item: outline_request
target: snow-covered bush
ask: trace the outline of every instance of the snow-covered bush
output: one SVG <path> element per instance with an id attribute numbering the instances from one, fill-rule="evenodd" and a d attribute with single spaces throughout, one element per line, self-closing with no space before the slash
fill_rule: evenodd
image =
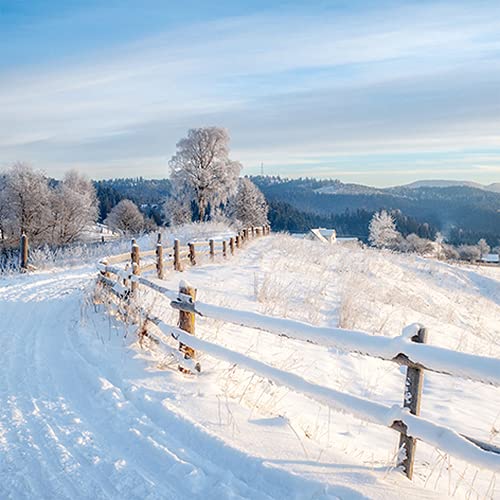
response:
<path id="1" fill-rule="evenodd" d="M 470 261 L 471 262 L 475 262 L 480 259 L 481 255 L 481 251 L 478 245 L 460 245 L 457 250 L 461 259 Z"/>
<path id="2" fill-rule="evenodd" d="M 419 236 L 413 233 L 404 238 L 401 238 L 400 242 L 398 246 L 398 250 L 402 252 L 416 253 L 421 255 L 432 256 L 436 255 L 437 251 L 436 249 L 437 245 L 433 242 L 427 239 L 419 237 Z"/>
<path id="3" fill-rule="evenodd" d="M 110 212 L 106 218 L 105 222 L 111 229 L 116 230 L 129 235 L 141 233 L 145 228 L 146 222 L 144 216 L 135 204 L 130 200 L 126 199 L 120 201 Z"/>

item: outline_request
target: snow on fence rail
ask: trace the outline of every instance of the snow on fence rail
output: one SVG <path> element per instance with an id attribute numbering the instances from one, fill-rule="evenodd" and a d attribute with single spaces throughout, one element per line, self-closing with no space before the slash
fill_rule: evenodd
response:
<path id="1" fill-rule="evenodd" d="M 184 372 L 200 371 L 199 363 L 195 362 L 197 349 L 214 357 L 236 364 L 257 374 L 305 395 L 311 399 L 369 422 L 390 427 L 400 433 L 398 462 L 408 477 L 412 478 L 417 439 L 424 441 L 450 454 L 482 468 L 500 471 L 500 448 L 493 445 L 456 432 L 419 416 L 422 393 L 424 370 L 466 378 L 500 387 L 500 359 L 472 355 L 425 344 L 426 329 L 416 324 L 405 328 L 401 336 L 394 338 L 374 336 L 364 332 L 314 326 L 298 321 L 268 316 L 253 312 L 212 305 L 195 300 L 196 290 L 182 282 L 179 291 L 169 289 L 140 275 L 136 246 L 132 249 L 132 269 L 123 269 L 100 262 L 100 281 L 112 290 L 114 294 L 134 305 L 134 291 L 140 285 L 159 293 L 171 301 L 171 306 L 180 312 L 179 327 L 168 325 L 162 319 L 135 305 L 146 319 L 141 330 L 144 334 L 147 322 L 152 322 L 165 333 L 180 342 L 179 352 L 166 344 L 162 347 L 179 362 L 179 369 Z M 328 347 L 375 357 L 407 366 L 403 408 L 397 405 L 392 407 L 309 382 L 297 375 L 286 372 L 224 347 L 195 337 L 195 316 L 212 318 L 230 323 Z M 247 230 L 239 233 L 239 246 L 256 232 Z M 214 244 L 209 243 L 210 255 L 214 255 Z M 111 274 L 118 276 L 118 284 L 110 278 Z M 267 234 L 264 228 L 261 234 Z"/>

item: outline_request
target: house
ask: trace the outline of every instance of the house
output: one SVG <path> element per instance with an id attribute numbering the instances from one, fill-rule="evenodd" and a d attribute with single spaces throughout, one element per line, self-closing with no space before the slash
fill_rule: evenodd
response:
<path id="1" fill-rule="evenodd" d="M 311 229 L 309 233 L 307 234 L 306 238 L 314 240 L 318 240 L 327 243 L 331 243 L 329 244 L 335 243 L 336 239 L 336 233 L 335 229 L 315 228 L 316 229 Z"/>
<path id="2" fill-rule="evenodd" d="M 500 264 L 500 258 L 499 254 L 495 254 L 491 253 L 489 254 L 483 255 L 480 260 L 482 262 L 490 264 Z"/>

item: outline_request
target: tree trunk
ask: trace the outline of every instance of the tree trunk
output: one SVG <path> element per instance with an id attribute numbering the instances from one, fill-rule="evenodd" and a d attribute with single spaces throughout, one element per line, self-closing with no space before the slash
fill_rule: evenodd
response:
<path id="1" fill-rule="evenodd" d="M 205 213 L 205 202 L 203 198 L 201 196 L 198 201 L 199 218 L 199 222 L 203 222 L 204 221 Z"/>

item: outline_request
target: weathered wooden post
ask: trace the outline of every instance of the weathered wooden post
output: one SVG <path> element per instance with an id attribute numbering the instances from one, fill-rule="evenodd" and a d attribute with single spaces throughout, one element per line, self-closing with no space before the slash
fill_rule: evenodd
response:
<path id="1" fill-rule="evenodd" d="M 255 229 L 253 225 L 251 228 L 251 233 L 252 239 L 255 235 Z"/>
<path id="2" fill-rule="evenodd" d="M 195 313 L 180 310 L 179 315 L 179 321 L 178 325 L 180 329 L 192 335 L 195 335 Z M 196 289 L 188 284 L 182 281 L 179 286 L 179 294 L 182 295 L 191 296 L 193 303 L 196 298 Z M 188 346 L 180 342 L 179 349 L 183 354 L 185 359 L 195 359 L 196 355 L 195 350 Z M 180 371 L 189 373 L 189 370 L 179 366 Z"/>
<path id="3" fill-rule="evenodd" d="M 266 228 L 264 224 L 262 227 L 261 235 L 264 236 L 266 235 Z"/>
<path id="4" fill-rule="evenodd" d="M 106 270 L 105 269 L 100 271 L 101 275 L 108 278 L 110 277 L 110 273 Z M 106 267 L 108 265 L 108 261 L 106 258 L 101 260 L 101 264 Z"/>
<path id="5" fill-rule="evenodd" d="M 404 401 L 404 407 L 409 409 L 411 414 L 415 415 L 419 415 L 420 411 L 424 377 L 424 370 L 419 368 L 407 367 L 407 371 L 405 384 Z M 409 479 L 411 480 L 413 476 L 413 472 L 416 448 L 416 439 L 403 433 L 400 435 L 399 448 L 400 452 L 398 458 L 397 466 L 402 466 L 403 470 Z M 427 339 L 427 329 L 422 327 L 418 331 L 416 335 L 411 338 L 412 342 L 425 343 Z"/>
<path id="6" fill-rule="evenodd" d="M 21 236 L 20 245 L 20 262 L 21 270 L 25 271 L 28 270 L 29 248 L 29 244 L 27 235 L 23 232 Z"/>
<path id="7" fill-rule="evenodd" d="M 243 235 L 246 242 L 249 238 L 249 233 L 247 228 L 244 228 L 243 231 Z"/>
<path id="8" fill-rule="evenodd" d="M 188 244 L 189 252 L 189 257 L 191 265 L 194 266 L 196 265 L 196 252 L 194 243 L 190 243 Z"/>
<path id="9" fill-rule="evenodd" d="M 180 243 L 178 239 L 174 239 L 173 256 L 173 261 L 174 271 L 182 271 L 181 263 L 180 258 Z"/>
<path id="10" fill-rule="evenodd" d="M 231 256 L 232 255 L 234 255 L 235 242 L 235 238 L 233 237 L 231 237 L 229 241 L 230 247 Z"/>
<path id="11" fill-rule="evenodd" d="M 223 240 L 222 243 L 222 251 L 223 257 L 226 257 L 227 255 L 227 244 L 226 240 Z"/>
<path id="12" fill-rule="evenodd" d="M 158 238 L 156 248 L 156 263 L 157 275 L 159 279 L 163 279 L 164 275 L 163 264 L 163 256 L 162 237 L 161 233 L 158 233 Z"/>
<path id="13" fill-rule="evenodd" d="M 241 245 L 240 236 L 238 233 L 235 238 L 236 248 L 240 248 Z"/>
<path id="14" fill-rule="evenodd" d="M 133 239 L 132 242 L 131 254 L 131 258 L 132 274 L 138 276 L 140 275 L 140 250 L 137 244 L 135 239 Z M 138 287 L 138 283 L 131 278 L 131 290 L 132 292 L 136 291 Z"/>
<path id="15" fill-rule="evenodd" d="M 215 256 L 215 246 L 214 241 L 215 240 L 211 239 L 209 241 L 210 254 L 210 258 L 213 260 Z"/>
<path id="16" fill-rule="evenodd" d="M 256 227 L 255 229 L 256 233 L 256 237 L 260 237 L 261 228 L 260 227 Z"/>

